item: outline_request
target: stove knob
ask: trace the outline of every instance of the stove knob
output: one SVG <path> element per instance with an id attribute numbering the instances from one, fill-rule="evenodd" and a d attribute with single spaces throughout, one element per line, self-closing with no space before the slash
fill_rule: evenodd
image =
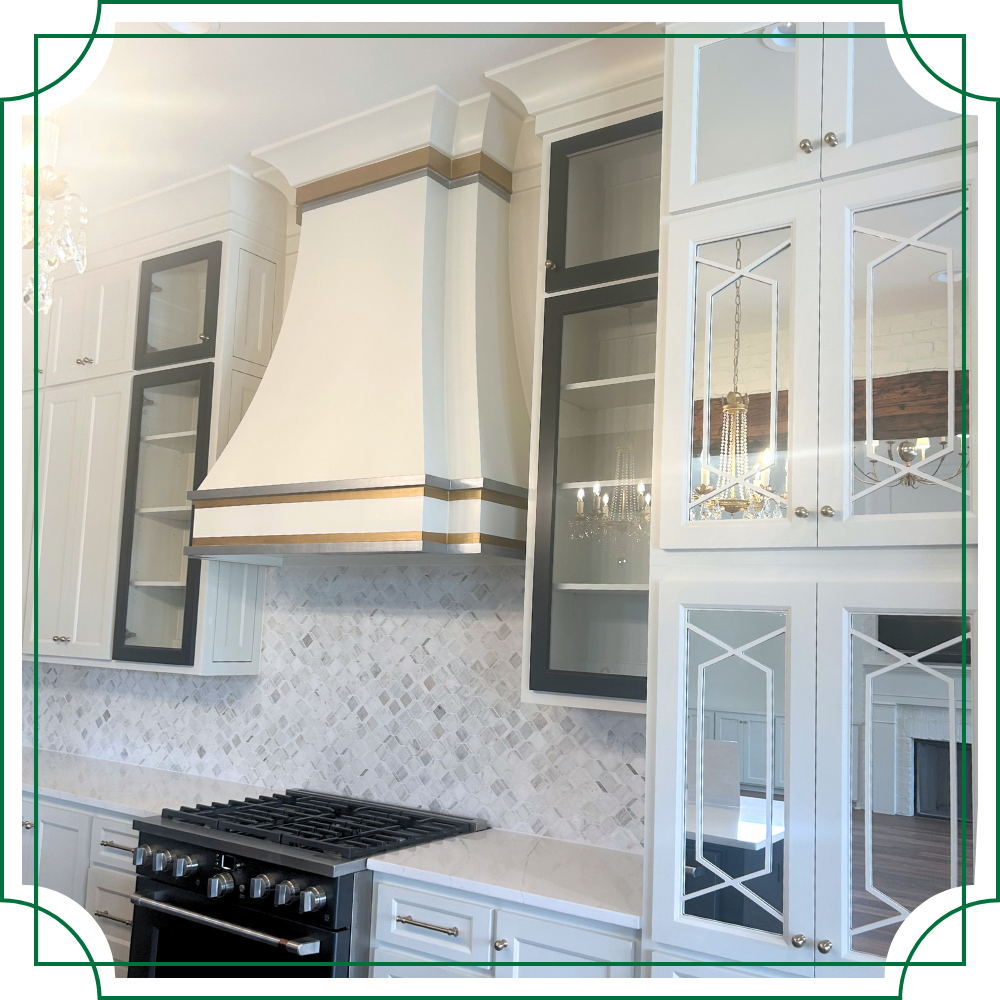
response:
<path id="1" fill-rule="evenodd" d="M 227 871 L 222 871 L 210 877 L 207 884 L 207 896 L 214 899 L 223 897 L 234 889 L 234 877 Z"/>
<path id="2" fill-rule="evenodd" d="M 133 849 L 132 855 L 133 863 L 137 868 L 143 866 L 149 862 L 152 856 L 153 850 L 148 844 L 141 844 Z"/>
<path id="3" fill-rule="evenodd" d="M 250 897 L 253 899 L 264 899 L 274 891 L 276 883 L 276 877 L 268 874 L 262 874 L 252 878 L 250 884 Z"/>
<path id="4" fill-rule="evenodd" d="M 183 855 L 173 860 L 173 873 L 174 877 L 180 878 L 189 876 L 195 873 L 199 868 L 199 864 L 197 860 L 189 855 Z"/>
<path id="5" fill-rule="evenodd" d="M 323 909 L 327 901 L 327 897 L 325 892 L 322 888 L 315 886 L 310 886 L 302 891 L 300 896 L 299 913 L 316 913 Z"/>
<path id="6" fill-rule="evenodd" d="M 155 872 L 163 872 L 169 869 L 173 861 L 173 857 L 170 851 L 165 849 L 157 849 L 152 856 L 152 870 Z"/>
<path id="7" fill-rule="evenodd" d="M 298 897 L 300 893 L 300 884 L 295 880 L 288 879 L 278 883 L 274 891 L 274 900 L 275 906 L 281 906 L 293 903 Z"/>

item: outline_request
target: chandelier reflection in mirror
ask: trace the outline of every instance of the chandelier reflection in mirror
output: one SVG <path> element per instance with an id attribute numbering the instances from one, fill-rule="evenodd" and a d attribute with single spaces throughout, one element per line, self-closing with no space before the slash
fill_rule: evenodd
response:
<path id="1" fill-rule="evenodd" d="M 33 163 L 34 155 L 31 145 L 24 146 L 22 158 L 22 249 L 33 248 L 35 224 L 34 201 L 37 183 L 38 202 L 37 303 L 40 314 L 48 314 L 52 303 L 53 272 L 62 264 L 72 262 L 80 274 L 85 271 L 87 263 L 86 230 L 88 215 L 79 195 L 70 191 L 66 175 L 56 173 L 59 130 L 53 118 L 51 114 L 42 121 L 38 136 L 38 153 L 39 171 L 36 179 Z M 25 306 L 32 312 L 36 294 L 33 276 L 29 275 L 22 297 Z M 74 232 L 74 214 L 77 228 Z"/>
<path id="2" fill-rule="evenodd" d="M 723 401 L 719 468 L 717 472 L 707 463 L 708 447 L 703 452 L 700 485 L 693 491 L 692 502 L 702 501 L 699 507 L 701 520 L 720 520 L 724 514 L 731 516 L 739 515 L 744 519 L 770 519 L 784 517 L 786 494 L 777 494 L 770 485 L 770 471 L 774 464 L 774 456 L 770 446 L 763 451 L 751 469 L 749 465 L 748 442 L 748 421 L 751 398 L 749 393 L 741 394 L 739 390 L 739 373 L 742 315 L 742 277 L 738 276 L 734 281 L 735 298 L 733 356 L 733 387 Z M 736 239 L 736 274 L 742 275 L 742 240 Z M 717 473 L 718 483 L 713 486 L 711 480 L 712 472 Z M 706 399 L 710 399 L 710 393 L 706 390 Z M 707 369 L 710 377 L 710 365 L 706 364 Z"/>
<path id="3" fill-rule="evenodd" d="M 594 483 L 588 505 L 586 489 L 581 488 L 577 490 L 575 512 L 569 523 L 569 535 L 571 539 L 595 541 L 611 548 L 613 556 L 620 565 L 625 565 L 638 545 L 648 545 L 652 497 L 644 481 L 637 477 L 635 470 L 635 449 L 631 424 L 632 408 L 626 406 L 624 431 L 615 445 L 615 476 L 605 489 L 599 481 Z M 632 363 L 635 338 L 633 311 L 644 304 L 636 303 L 623 306 L 629 313 L 629 356 L 628 371 L 633 371 Z"/>
<path id="4" fill-rule="evenodd" d="M 906 440 L 898 442 L 873 440 L 867 443 L 867 456 L 871 464 L 870 471 L 862 468 L 855 462 L 855 481 L 864 484 L 884 484 L 891 488 L 901 486 L 913 488 L 934 483 L 941 484 L 955 479 L 963 473 L 962 464 L 952 475 L 940 476 L 942 466 L 950 453 L 947 436 L 939 438 L 939 450 L 936 464 L 932 468 L 927 459 L 927 453 L 931 445 L 929 437 L 917 437 L 912 441 Z M 931 478 L 925 478 L 913 472 L 898 474 L 887 482 L 879 476 L 877 466 L 881 458 L 879 450 L 884 443 L 888 465 L 908 469 L 917 461 L 919 469 L 928 464 L 927 473 Z M 969 469 L 967 460 L 964 468 Z M 960 451 L 965 455 L 965 448 Z"/>

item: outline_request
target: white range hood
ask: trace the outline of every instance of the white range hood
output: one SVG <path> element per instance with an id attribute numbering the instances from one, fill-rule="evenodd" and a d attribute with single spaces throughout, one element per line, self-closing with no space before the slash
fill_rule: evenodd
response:
<path id="1" fill-rule="evenodd" d="M 195 508 L 190 556 L 275 563 L 351 553 L 446 554 L 523 558 L 526 533 L 528 414 L 515 352 L 508 279 L 508 214 L 511 173 L 521 120 L 490 94 L 459 105 L 436 87 L 254 153 L 280 171 L 295 190 L 302 224 L 293 284 L 279 339 L 257 394 L 229 443 L 192 497 Z"/>

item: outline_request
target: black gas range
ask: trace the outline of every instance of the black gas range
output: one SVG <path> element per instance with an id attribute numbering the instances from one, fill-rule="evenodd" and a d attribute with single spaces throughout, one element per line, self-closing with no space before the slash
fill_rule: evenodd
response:
<path id="1" fill-rule="evenodd" d="M 335 963 L 368 962 L 373 874 L 365 869 L 368 856 L 486 828 L 485 822 L 294 788 L 281 795 L 163 810 L 161 816 L 133 821 L 141 840 L 133 855 L 137 873 L 130 957 L 129 977 L 224 977 L 367 976 L 368 968 Z"/>

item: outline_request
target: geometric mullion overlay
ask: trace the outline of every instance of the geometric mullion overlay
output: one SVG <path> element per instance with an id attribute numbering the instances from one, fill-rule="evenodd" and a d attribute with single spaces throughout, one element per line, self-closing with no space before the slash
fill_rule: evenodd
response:
<path id="1" fill-rule="evenodd" d="M 857 308 L 851 322 L 864 332 L 864 343 L 855 343 L 855 354 L 864 356 L 863 413 L 854 411 L 858 432 L 864 427 L 864 440 L 856 440 L 851 500 L 855 513 L 898 512 L 951 508 L 955 503 L 962 504 L 972 492 L 961 485 L 962 464 L 967 460 L 960 440 L 966 428 L 956 428 L 957 393 L 966 391 L 956 369 L 956 308 L 964 287 L 959 230 L 963 209 L 958 191 L 911 202 L 857 213 L 851 229 L 856 261 L 854 277 Z M 942 488 L 945 492 L 942 498 L 907 498 L 907 487 Z M 874 496 L 884 497 L 891 488 L 895 500 L 887 507 Z M 897 226 L 915 234 L 905 237 L 887 229 Z M 849 393 L 858 401 L 855 382 Z"/>
<path id="2" fill-rule="evenodd" d="M 682 901 L 684 913 L 783 933 L 784 833 L 784 801 L 775 803 L 775 669 L 765 661 L 774 656 L 774 645 L 780 644 L 783 662 L 785 615 L 779 612 L 753 613 L 721 609 L 688 611 L 686 626 L 688 658 L 687 828 L 688 834 Z M 753 695 L 753 704 L 745 704 L 761 717 L 763 737 L 762 774 L 763 798 L 742 796 L 739 780 L 746 770 L 748 747 L 723 738 L 713 730 L 715 712 L 710 704 L 727 685 L 724 676 L 713 677 L 713 668 L 731 678 L 735 670 L 751 669 L 743 684 Z M 720 626 L 710 630 L 712 618 Z"/>
<path id="3" fill-rule="evenodd" d="M 909 907 L 875 884 L 887 877 L 883 870 L 876 871 L 876 854 L 881 865 L 899 853 L 900 845 L 888 843 L 893 831 L 886 828 L 884 815 L 876 825 L 874 815 L 891 812 L 893 822 L 898 812 L 895 802 L 881 804 L 879 810 L 874 809 L 879 782 L 884 797 L 886 782 L 884 772 L 877 776 L 875 727 L 886 724 L 885 716 L 878 718 L 880 711 L 885 712 L 894 698 L 890 693 L 909 688 L 910 694 L 902 699 L 917 703 L 945 702 L 947 707 L 948 786 L 947 883 L 951 888 L 959 885 L 959 809 L 957 784 L 959 739 L 957 717 L 956 678 L 946 673 L 962 669 L 961 664 L 942 664 L 942 654 L 954 653 L 955 647 L 969 640 L 970 632 L 960 628 L 960 619 L 954 619 L 960 630 L 957 634 L 915 653 L 902 652 L 854 626 L 866 618 L 877 621 L 879 616 L 853 616 L 849 632 L 855 659 L 862 643 L 880 662 L 888 658 L 891 662 L 873 665 L 859 664 L 864 678 L 863 701 L 863 754 L 859 763 L 858 780 L 864 782 L 863 837 L 863 890 L 867 897 L 859 897 L 855 889 L 852 922 L 869 917 L 851 928 L 851 940 L 866 934 L 868 947 L 863 939 L 852 945 L 853 950 L 886 953 L 890 937 L 873 933 L 903 922 L 914 906 L 947 887 L 943 883 L 930 890 L 915 891 L 911 885 Z M 928 865 L 927 858 L 941 838 L 934 829 L 935 841 L 909 845 L 914 854 L 912 863 Z M 893 744 L 889 753 L 898 754 L 897 723 L 892 721 Z M 918 717 L 915 725 L 929 726 L 928 719 Z M 942 826 L 939 820 L 916 820 L 928 824 Z M 947 695 L 940 699 L 941 684 Z M 928 677 L 938 683 L 936 687 L 928 683 Z M 923 661 L 937 660 L 935 667 Z M 886 744 L 883 739 L 881 752 L 886 753 Z M 900 884 L 898 871 L 895 884 Z M 856 689 L 855 697 L 862 693 Z"/>

